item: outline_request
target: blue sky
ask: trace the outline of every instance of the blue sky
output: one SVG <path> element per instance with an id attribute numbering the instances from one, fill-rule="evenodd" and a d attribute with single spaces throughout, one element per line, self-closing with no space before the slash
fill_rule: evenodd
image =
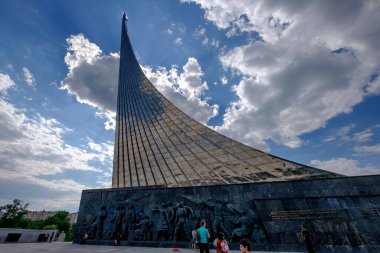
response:
<path id="1" fill-rule="evenodd" d="M 0 205 L 17 198 L 29 202 L 32 210 L 78 210 L 81 189 L 110 187 L 113 155 L 114 123 L 122 11 L 128 12 L 128 30 L 135 53 L 147 76 L 164 95 L 188 114 L 218 131 L 251 146 L 291 160 L 347 175 L 376 174 L 380 172 L 380 81 L 378 77 L 380 70 L 380 4 L 376 1 L 346 1 L 342 4 L 334 1 L 208 1 L 204 0 L 170 1 L 15 1 L 0 1 Z"/>

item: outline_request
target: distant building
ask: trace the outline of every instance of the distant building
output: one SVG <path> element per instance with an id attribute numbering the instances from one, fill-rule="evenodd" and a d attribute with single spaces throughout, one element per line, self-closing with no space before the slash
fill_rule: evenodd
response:
<path id="1" fill-rule="evenodd" d="M 58 211 L 48 211 L 42 210 L 44 211 L 30 211 L 27 213 L 25 217 L 28 219 L 33 220 L 31 221 L 45 220 L 50 217 L 54 216 L 57 212 Z M 77 219 L 77 213 L 70 213 L 69 216 L 69 220 L 70 224 L 72 224 L 76 223 Z M 2 215 L 3 214 L 0 214 L 0 218 Z"/>
<path id="2" fill-rule="evenodd" d="M 27 215 L 26 213 L 26 218 L 31 220 L 33 221 L 44 220 L 55 215 L 58 212 L 56 211 L 48 211 L 42 210 L 44 211 L 28 211 Z"/>
<path id="3" fill-rule="evenodd" d="M 77 221 L 78 213 L 70 213 L 69 216 L 69 220 L 70 224 L 75 224 Z"/>

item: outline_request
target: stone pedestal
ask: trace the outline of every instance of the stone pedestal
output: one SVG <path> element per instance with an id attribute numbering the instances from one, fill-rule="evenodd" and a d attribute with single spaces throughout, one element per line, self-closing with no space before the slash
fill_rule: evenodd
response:
<path id="1" fill-rule="evenodd" d="M 339 249 L 343 252 L 352 251 L 365 252 L 373 250 L 380 252 L 380 176 L 363 176 L 357 177 L 262 183 L 169 188 L 161 187 L 123 188 L 92 190 L 83 190 L 75 236 L 74 243 L 80 243 L 85 232 L 89 235 L 86 244 L 112 244 L 113 240 L 118 238 L 122 245 L 135 245 L 159 247 L 190 247 L 191 232 L 200 220 L 205 220 L 213 239 L 219 231 L 224 233 L 233 249 L 238 249 L 238 243 L 243 237 L 252 243 L 252 250 L 277 250 L 292 251 L 305 249 L 300 225 L 305 224 L 311 234 L 312 242 L 316 249 L 328 251 L 332 248 Z"/>

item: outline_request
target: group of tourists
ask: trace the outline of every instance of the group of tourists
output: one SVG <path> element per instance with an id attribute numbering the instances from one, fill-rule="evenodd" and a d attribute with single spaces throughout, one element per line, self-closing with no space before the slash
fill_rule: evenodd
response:
<path id="1" fill-rule="evenodd" d="M 192 249 L 195 250 L 197 245 L 198 245 L 200 252 L 201 253 L 209 253 L 209 246 L 208 241 L 210 238 L 210 234 L 207 228 L 206 227 L 206 220 L 205 222 L 204 220 L 200 222 L 200 227 L 197 229 L 196 227 L 192 232 Z M 225 239 L 225 235 L 221 232 L 219 232 L 216 239 L 215 239 L 213 244 L 216 248 L 216 253 L 228 253 L 230 249 L 229 248 L 227 240 Z M 249 253 L 250 249 L 250 244 L 248 240 L 244 239 L 240 241 L 240 252 L 245 253 Z"/>
<path id="2" fill-rule="evenodd" d="M 192 248 L 195 252 L 196 247 L 198 246 L 201 253 L 209 253 L 209 246 L 208 241 L 210 238 L 210 234 L 206 226 L 206 221 L 202 220 L 198 229 L 196 226 L 192 232 Z M 221 232 L 219 232 L 216 239 L 215 239 L 213 244 L 216 248 L 216 253 L 228 253 L 230 249 L 229 248 L 227 240 L 225 239 L 225 235 Z M 314 251 L 310 237 L 310 232 L 303 223 L 301 226 L 301 234 L 304 240 L 308 253 L 314 253 Z M 250 244 L 248 240 L 242 239 L 240 242 L 240 252 L 245 253 L 249 253 L 250 249 Z"/>
<path id="3" fill-rule="evenodd" d="M 209 230 L 206 227 L 206 221 L 202 220 L 193 230 L 191 236 L 191 242 L 192 248 L 195 252 L 195 248 L 199 247 L 200 253 L 209 253 L 209 239 L 211 238 Z M 219 232 L 216 238 L 213 243 L 216 249 L 216 253 L 228 253 L 230 249 L 229 248 L 228 243 L 223 232 Z M 315 252 L 312 245 L 310 233 L 306 226 L 302 224 L 301 227 L 301 234 L 307 249 L 307 253 L 313 253 Z M 241 239 L 239 249 L 241 253 L 249 253 L 250 249 L 250 242 L 246 239 Z M 86 230 L 80 243 L 85 244 L 88 239 L 88 234 Z M 114 244 L 116 246 L 120 246 L 120 236 L 117 236 L 117 239 L 115 239 Z M 45 237 L 48 238 L 48 234 L 46 232 Z M 54 231 L 52 236 L 54 236 Z"/>

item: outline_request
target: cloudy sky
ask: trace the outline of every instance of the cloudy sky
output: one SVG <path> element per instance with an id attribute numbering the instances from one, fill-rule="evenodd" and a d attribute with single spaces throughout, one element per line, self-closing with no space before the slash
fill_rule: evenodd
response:
<path id="1" fill-rule="evenodd" d="M 135 53 L 146 74 L 156 87 L 177 106 L 196 119 L 222 133 L 251 146 L 291 160 L 347 175 L 364 175 L 380 173 L 380 14 L 380 1 L 278 1 L 184 0 L 156 1 L 152 0 L 106 1 L 13 0 L 0 2 L 0 205 L 18 198 L 30 203 L 31 210 L 61 210 L 78 211 L 81 189 L 111 187 L 115 111 L 122 11 L 128 11 L 128 30 Z"/>

